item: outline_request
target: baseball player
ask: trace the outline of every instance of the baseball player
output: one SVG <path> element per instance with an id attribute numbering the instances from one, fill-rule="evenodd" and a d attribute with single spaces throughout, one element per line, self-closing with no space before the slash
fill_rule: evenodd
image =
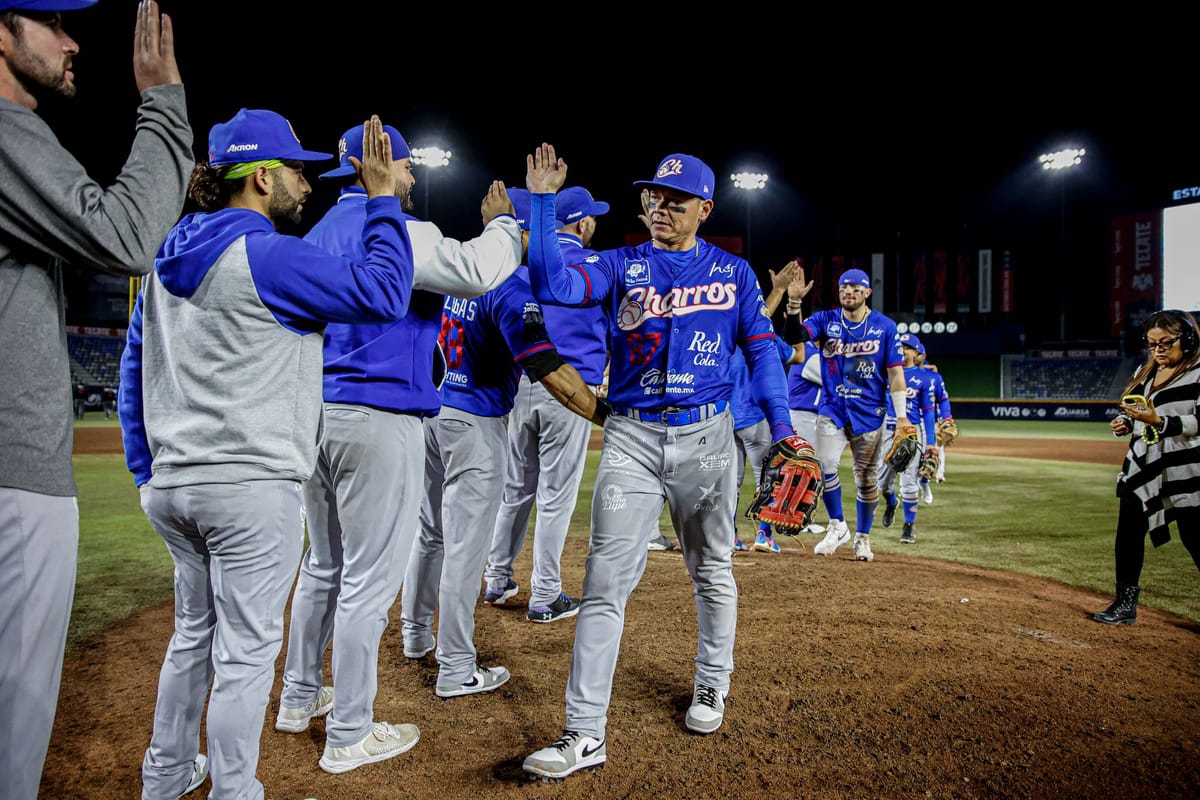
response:
<path id="1" fill-rule="evenodd" d="M 923 346 L 915 334 L 906 333 L 900 335 L 904 360 L 904 371 L 907 387 L 906 418 L 917 422 L 918 434 L 928 450 L 937 451 L 935 422 L 936 390 L 931 377 L 935 373 L 921 368 L 918 363 L 918 352 Z M 900 542 L 906 544 L 915 543 L 915 524 L 918 508 L 919 480 L 918 476 L 919 460 L 915 457 L 899 476 L 900 495 L 903 502 L 904 520 Z M 895 495 L 896 472 L 885 460 L 880 462 L 878 482 L 884 496 L 885 506 L 882 521 L 883 527 L 892 527 L 898 503 Z M 888 415 L 885 419 L 885 431 L 881 447 L 884 453 L 890 452 L 896 431 L 895 417 L 889 399 Z"/>
<path id="2" fill-rule="evenodd" d="M 127 463 L 140 489 L 142 509 L 174 559 L 176 622 L 160 674 L 153 732 L 142 767 L 143 798 L 176 798 L 192 773 L 206 697 L 208 750 L 213 797 L 263 798 L 256 775 L 262 727 L 283 635 L 284 608 L 299 565 L 304 535 L 303 483 L 313 474 L 321 431 L 322 333 L 327 323 L 379 323 L 402 319 L 407 313 L 413 280 L 412 251 L 395 189 L 390 143 L 377 116 L 365 127 L 360 170 L 367 196 L 360 258 L 339 256 L 275 229 L 280 224 L 295 225 L 311 188 L 303 173 L 304 163 L 333 156 L 303 149 L 287 119 L 272 111 L 242 108 L 232 119 L 211 128 L 207 162 L 195 166 L 188 195 L 204 212 L 186 215 L 168 235 L 136 301 L 121 362 L 119 410 Z M 378 726 L 367 748 L 408 749 L 420 735 L 414 725 Z"/>
<path id="3" fill-rule="evenodd" d="M 0 0 L 0 372 L 5 384 L 0 399 L 0 630 L 0 794 L 7 800 L 32 800 L 37 796 L 58 702 L 64 652 L 74 597 L 79 536 L 79 508 L 72 462 L 73 442 L 71 372 L 64 322 L 66 265 L 126 277 L 146 274 L 164 235 L 178 219 L 194 159 L 185 93 L 176 61 L 172 21 L 153 0 L 140 2 L 134 23 L 133 74 L 140 98 L 131 145 L 123 167 L 107 187 L 96 182 L 37 112 L 40 102 L 76 95 L 74 58 L 80 47 L 66 30 L 75 26 L 74 10 L 94 5 L 97 0 Z M 205 779 L 204 755 L 172 765 L 175 795 L 197 788 Z M 112 86 L 113 114 L 104 119 L 77 119 L 73 132 L 94 136 L 115 133 L 115 123 L 127 112 L 115 106 L 126 87 Z M 75 411 L 82 419 L 86 391 L 81 384 Z"/>
<path id="4" fill-rule="evenodd" d="M 484 604 L 504 605 L 519 589 L 513 578 L 513 562 L 524 544 L 531 512 L 536 498 L 537 512 L 533 535 L 533 555 L 527 618 L 534 623 L 546 623 L 574 615 L 578 602 L 563 592 L 560 562 L 585 465 L 592 424 L 557 401 L 543 385 L 522 374 L 508 424 L 506 481 L 493 533 L 485 580 Z M 542 307 L 545 326 L 562 359 L 573 367 L 594 392 L 603 383 L 607 357 L 607 317 L 599 306 L 574 310 L 548 304 Z M 560 192 L 556 206 L 557 240 L 564 259 L 572 263 L 584 260 L 595 251 L 588 249 L 596 228 L 596 218 L 609 212 L 609 203 L 596 201 L 585 187 L 569 187 Z M 521 196 L 527 220 L 529 199 L 527 190 Z"/>
<path id="5" fill-rule="evenodd" d="M 520 269 L 499 287 L 476 299 L 446 298 L 439 341 L 448 363 L 441 414 L 426 421 L 425 498 L 421 508 L 420 527 L 400 598 L 404 641 L 433 641 L 433 617 L 438 615 L 437 658 L 439 669 L 435 693 L 444 699 L 497 690 L 511 675 L 504 666 L 480 666 L 473 641 L 474 612 L 504 484 L 505 462 L 495 456 L 505 450 L 507 420 L 517 392 L 518 367 L 534 382 L 540 382 L 563 406 L 601 423 L 596 397 L 577 372 L 559 356 L 547 333 L 539 304 L 533 298 L 526 269 Z M 579 603 L 560 592 L 551 609 L 558 617 L 575 616 Z"/>
<path id="6" fill-rule="evenodd" d="M 925 363 L 927 357 L 925 348 L 922 343 L 917 359 L 919 366 L 931 373 L 931 379 L 934 385 L 937 403 L 935 415 L 938 423 L 953 419 L 951 403 L 945 384 L 944 378 L 940 372 L 934 365 Z M 942 447 L 935 477 L 937 483 L 945 482 L 946 457 L 947 448 Z M 933 496 L 928 480 L 922 478 L 922 497 L 928 505 L 933 503 Z"/>
<path id="7" fill-rule="evenodd" d="M 739 349 L 734 349 L 729 358 L 730 379 L 733 386 L 730 407 L 734 427 L 735 457 L 737 468 L 737 486 L 739 490 L 745 480 L 746 464 L 748 458 L 756 492 L 759 486 L 761 464 L 771 444 L 771 430 L 764 413 L 751 392 L 751 378 L 744 358 Z M 770 522 L 760 522 L 751 548 L 756 551 L 775 553 L 781 553 L 781 548 L 772 538 Z M 748 549 L 737 534 L 736 527 L 738 512 L 735 505 L 734 551 L 744 551 Z"/>
<path id="8" fill-rule="evenodd" d="M 878 500 L 877 472 L 885 451 L 880 444 L 889 393 L 897 412 L 897 427 L 909 427 L 905 413 L 907 393 L 900 346 L 895 321 L 865 304 L 872 293 L 869 276 L 859 268 L 845 271 L 839 279 L 839 309 L 814 312 L 795 332 L 797 340 L 811 340 L 820 344 L 823 361 L 823 395 L 818 413 L 816 451 L 825 472 L 824 504 L 830 520 L 824 537 L 814 548 L 815 555 L 832 555 L 840 545 L 850 541 L 849 527 L 845 524 L 838 470 L 842 454 L 848 445 L 853 455 L 853 469 L 857 491 L 857 530 L 854 537 L 854 557 L 856 561 L 874 561 L 869 538 Z M 799 305 L 788 304 L 787 321 L 792 325 L 800 321 Z M 799 294 L 789 285 L 789 298 Z"/>
<path id="9" fill-rule="evenodd" d="M 423 494 L 424 419 L 437 414 L 442 400 L 437 385 L 446 368 L 437 342 L 445 294 L 472 298 L 502 283 L 518 266 L 524 244 L 502 182 L 493 182 L 482 202 L 483 231 L 467 243 L 446 237 L 434 223 L 403 215 L 413 252 L 413 293 L 406 316 L 375 324 L 330 324 L 324 332 L 323 435 L 315 471 L 304 487 L 309 542 L 292 600 L 288 645 L 276 730 L 292 733 L 307 731 L 311 718 L 329 713 L 320 768 L 336 774 L 398 755 L 416 742 L 392 735 L 392 727 L 374 720 L 379 644 L 408 563 Z M 339 141 L 339 165 L 320 177 L 344 183 L 337 202 L 306 236 L 306 240 L 334 254 L 360 259 L 365 255 L 361 233 L 370 201 L 353 162 L 362 159 L 362 124 L 349 129 Z M 406 213 L 413 211 L 410 147 L 397 129 L 383 127 L 392 145 L 393 193 Z M 323 686 L 323 657 L 332 641 L 333 686 Z"/>
<path id="10" fill-rule="evenodd" d="M 737 590 L 732 571 L 733 516 L 737 500 L 729 360 L 733 348 L 742 348 L 775 441 L 793 434 L 787 410 L 785 377 L 757 278 L 748 263 L 697 237 L 698 226 L 711 215 L 715 174 L 698 157 L 673 153 L 662 160 L 652 181 L 641 181 L 651 192 L 650 242 L 599 252 L 579 264 L 564 264 L 554 235 L 555 193 L 565 182 L 566 165 L 546 143 L 527 158 L 527 186 L 533 194 L 529 264 L 535 294 L 542 302 L 576 306 L 602 305 L 609 316 L 611 339 L 609 399 L 614 409 L 607 419 L 591 514 L 591 537 L 566 693 L 566 726 L 559 740 L 525 758 L 522 768 L 530 775 L 556 779 L 606 762 L 606 722 L 627 600 L 646 564 L 645 523 L 667 502 L 693 586 L 699 629 L 692 702 L 684 717 L 686 728 L 702 735 L 716 731 L 723 723 L 736 630 Z"/>

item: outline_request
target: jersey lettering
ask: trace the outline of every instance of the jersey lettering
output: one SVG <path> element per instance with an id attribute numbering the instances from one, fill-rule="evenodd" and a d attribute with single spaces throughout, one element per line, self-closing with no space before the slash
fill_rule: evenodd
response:
<path id="1" fill-rule="evenodd" d="M 618 328 L 622 330 L 633 330 L 641 326 L 647 319 L 682 316 L 703 311 L 733 309 L 737 304 L 737 284 L 732 282 L 718 282 L 685 287 L 674 287 L 665 294 L 661 294 L 652 286 L 628 288 L 619 306 Z"/>
<path id="2" fill-rule="evenodd" d="M 643 365 L 649 363 L 659 348 L 663 335 L 659 333 L 635 333 L 625 336 L 629 353 L 628 361 L 632 365 Z"/>
<path id="3" fill-rule="evenodd" d="M 441 327 L 438 337 L 438 343 L 445 355 L 447 365 L 452 371 L 461 369 L 463 362 L 463 353 L 465 341 L 465 334 L 462 320 L 443 313 Z"/>

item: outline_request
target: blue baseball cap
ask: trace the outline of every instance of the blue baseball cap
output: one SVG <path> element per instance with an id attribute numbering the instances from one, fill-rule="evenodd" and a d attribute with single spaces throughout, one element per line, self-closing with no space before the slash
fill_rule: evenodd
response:
<path id="1" fill-rule="evenodd" d="M 333 158 L 333 154 L 304 150 L 286 118 L 274 111 L 242 108 L 228 121 L 213 126 L 209 133 L 208 158 L 210 166 L 220 166 L 268 160 L 295 161 L 315 161 Z"/>
<path id="2" fill-rule="evenodd" d="M 665 157 L 660 163 L 653 180 L 633 182 L 635 186 L 655 186 L 674 189 L 711 201 L 715 185 L 715 176 L 711 168 L 698 158 L 685 154 L 672 154 Z"/>
<path id="3" fill-rule="evenodd" d="M 869 277 L 865 271 L 858 269 L 850 269 L 843 273 L 839 281 L 839 285 L 856 285 L 871 289 L 871 282 Z"/>
<path id="4" fill-rule="evenodd" d="M 564 189 L 557 193 L 555 200 L 556 214 L 556 219 L 560 227 L 576 222 L 588 216 L 599 216 L 608 212 L 610 207 L 609 203 L 596 201 L 587 189 L 577 186 Z"/>
<path id="5" fill-rule="evenodd" d="M 515 215 L 521 230 L 526 231 L 530 231 L 531 196 L 529 191 L 521 188 L 508 188 L 507 192 L 510 199 L 513 204 Z"/>
<path id="6" fill-rule="evenodd" d="M 925 349 L 922 343 L 916 335 L 911 333 L 904 333 L 899 336 L 899 339 L 902 345 L 915 349 L 920 354 L 925 354 Z"/>
<path id="7" fill-rule="evenodd" d="M 17 11 L 59 12 L 79 10 L 95 5 L 99 0 L 0 0 L 0 11 L 12 10 Z"/>
<path id="8" fill-rule="evenodd" d="M 356 171 L 350 160 L 351 155 L 361 162 L 363 155 L 362 141 L 363 131 L 363 123 L 351 128 L 344 133 L 338 143 L 339 166 L 319 175 L 320 178 L 330 178 L 356 175 Z M 392 126 L 384 125 L 383 129 L 391 139 L 392 153 L 392 159 L 396 161 L 411 157 L 410 149 L 404 137 Z"/>

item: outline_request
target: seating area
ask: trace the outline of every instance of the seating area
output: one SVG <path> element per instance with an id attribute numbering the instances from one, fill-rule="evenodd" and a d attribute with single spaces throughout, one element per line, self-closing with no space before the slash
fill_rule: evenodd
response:
<path id="1" fill-rule="evenodd" d="M 68 334 L 68 350 L 71 361 L 71 384 L 99 385 L 116 387 L 119 382 L 119 363 L 125 340 L 116 337 L 89 335 Z"/>
<path id="2" fill-rule="evenodd" d="M 1120 389 L 1113 386 L 1118 383 L 1123 385 L 1131 370 L 1124 358 L 1113 357 L 1109 358 L 1071 358 L 1067 359 L 1019 358 L 1010 362 L 1012 368 L 1007 377 L 1011 380 L 1009 397 L 1013 399 L 1040 400 L 1048 399 L 1067 400 L 1111 400 Z"/>

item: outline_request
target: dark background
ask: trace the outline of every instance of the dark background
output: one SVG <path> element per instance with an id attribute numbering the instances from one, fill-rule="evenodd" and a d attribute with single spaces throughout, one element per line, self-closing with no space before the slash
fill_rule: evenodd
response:
<path id="1" fill-rule="evenodd" d="M 349 2 L 302 11 L 298 3 L 163 1 L 176 24 L 178 58 L 188 92 L 198 158 L 204 158 L 208 130 L 243 107 L 271 108 L 287 116 L 306 148 L 333 152 L 341 132 L 373 112 L 401 130 L 413 147 L 437 142 L 454 153 L 450 166 L 433 172 L 416 166 L 415 211 L 458 239 L 479 233 L 479 204 L 491 178 L 523 186 L 525 156 L 542 140 L 553 143 L 569 165 L 568 183 L 585 185 L 613 210 L 601 219 L 593 248 L 613 247 L 642 232 L 635 180 L 650 178 L 663 155 L 682 151 L 702 157 L 718 175 L 714 213 L 701 235 L 748 237 L 749 255 L 761 278 L 798 255 L 832 281 L 834 258 L 865 263 L 873 251 L 886 254 L 885 289 L 872 306 L 911 319 L 911 262 L 915 253 L 993 251 L 996 271 L 1006 250 L 1014 269 L 1014 313 L 949 315 L 969 331 L 1013 324 L 1029 332 L 1027 343 L 1109 339 L 1110 234 L 1113 216 L 1170 205 L 1172 189 L 1200 184 L 1200 160 L 1191 142 L 1195 103 L 1186 48 L 1171 47 L 1171 30 L 1187 31 L 1182 20 L 1141 19 L 1136 8 L 1115 19 L 995 18 L 982 11 L 971 21 L 906 13 L 823 22 L 796 17 L 785 7 L 728 6 L 711 15 L 686 6 L 621 11 L 611 7 L 481 9 L 450 4 L 415 10 L 410 4 Z M 137 101 L 130 63 L 135 2 L 103 0 L 97 7 L 65 15 L 65 27 L 82 45 L 75 63 L 78 97 L 39 107 L 68 145 L 102 182 L 114 176 L 128 152 Z M 1065 173 L 1043 173 L 1035 158 L 1068 143 L 1088 149 L 1083 166 Z M 337 195 L 314 176 L 328 166 L 315 163 L 308 173 L 316 188 L 305 212 L 305 226 L 313 224 Z M 728 176 L 743 169 L 769 173 L 767 190 L 751 194 L 733 188 Z M 583 25 L 559 20 L 576 14 Z"/>

